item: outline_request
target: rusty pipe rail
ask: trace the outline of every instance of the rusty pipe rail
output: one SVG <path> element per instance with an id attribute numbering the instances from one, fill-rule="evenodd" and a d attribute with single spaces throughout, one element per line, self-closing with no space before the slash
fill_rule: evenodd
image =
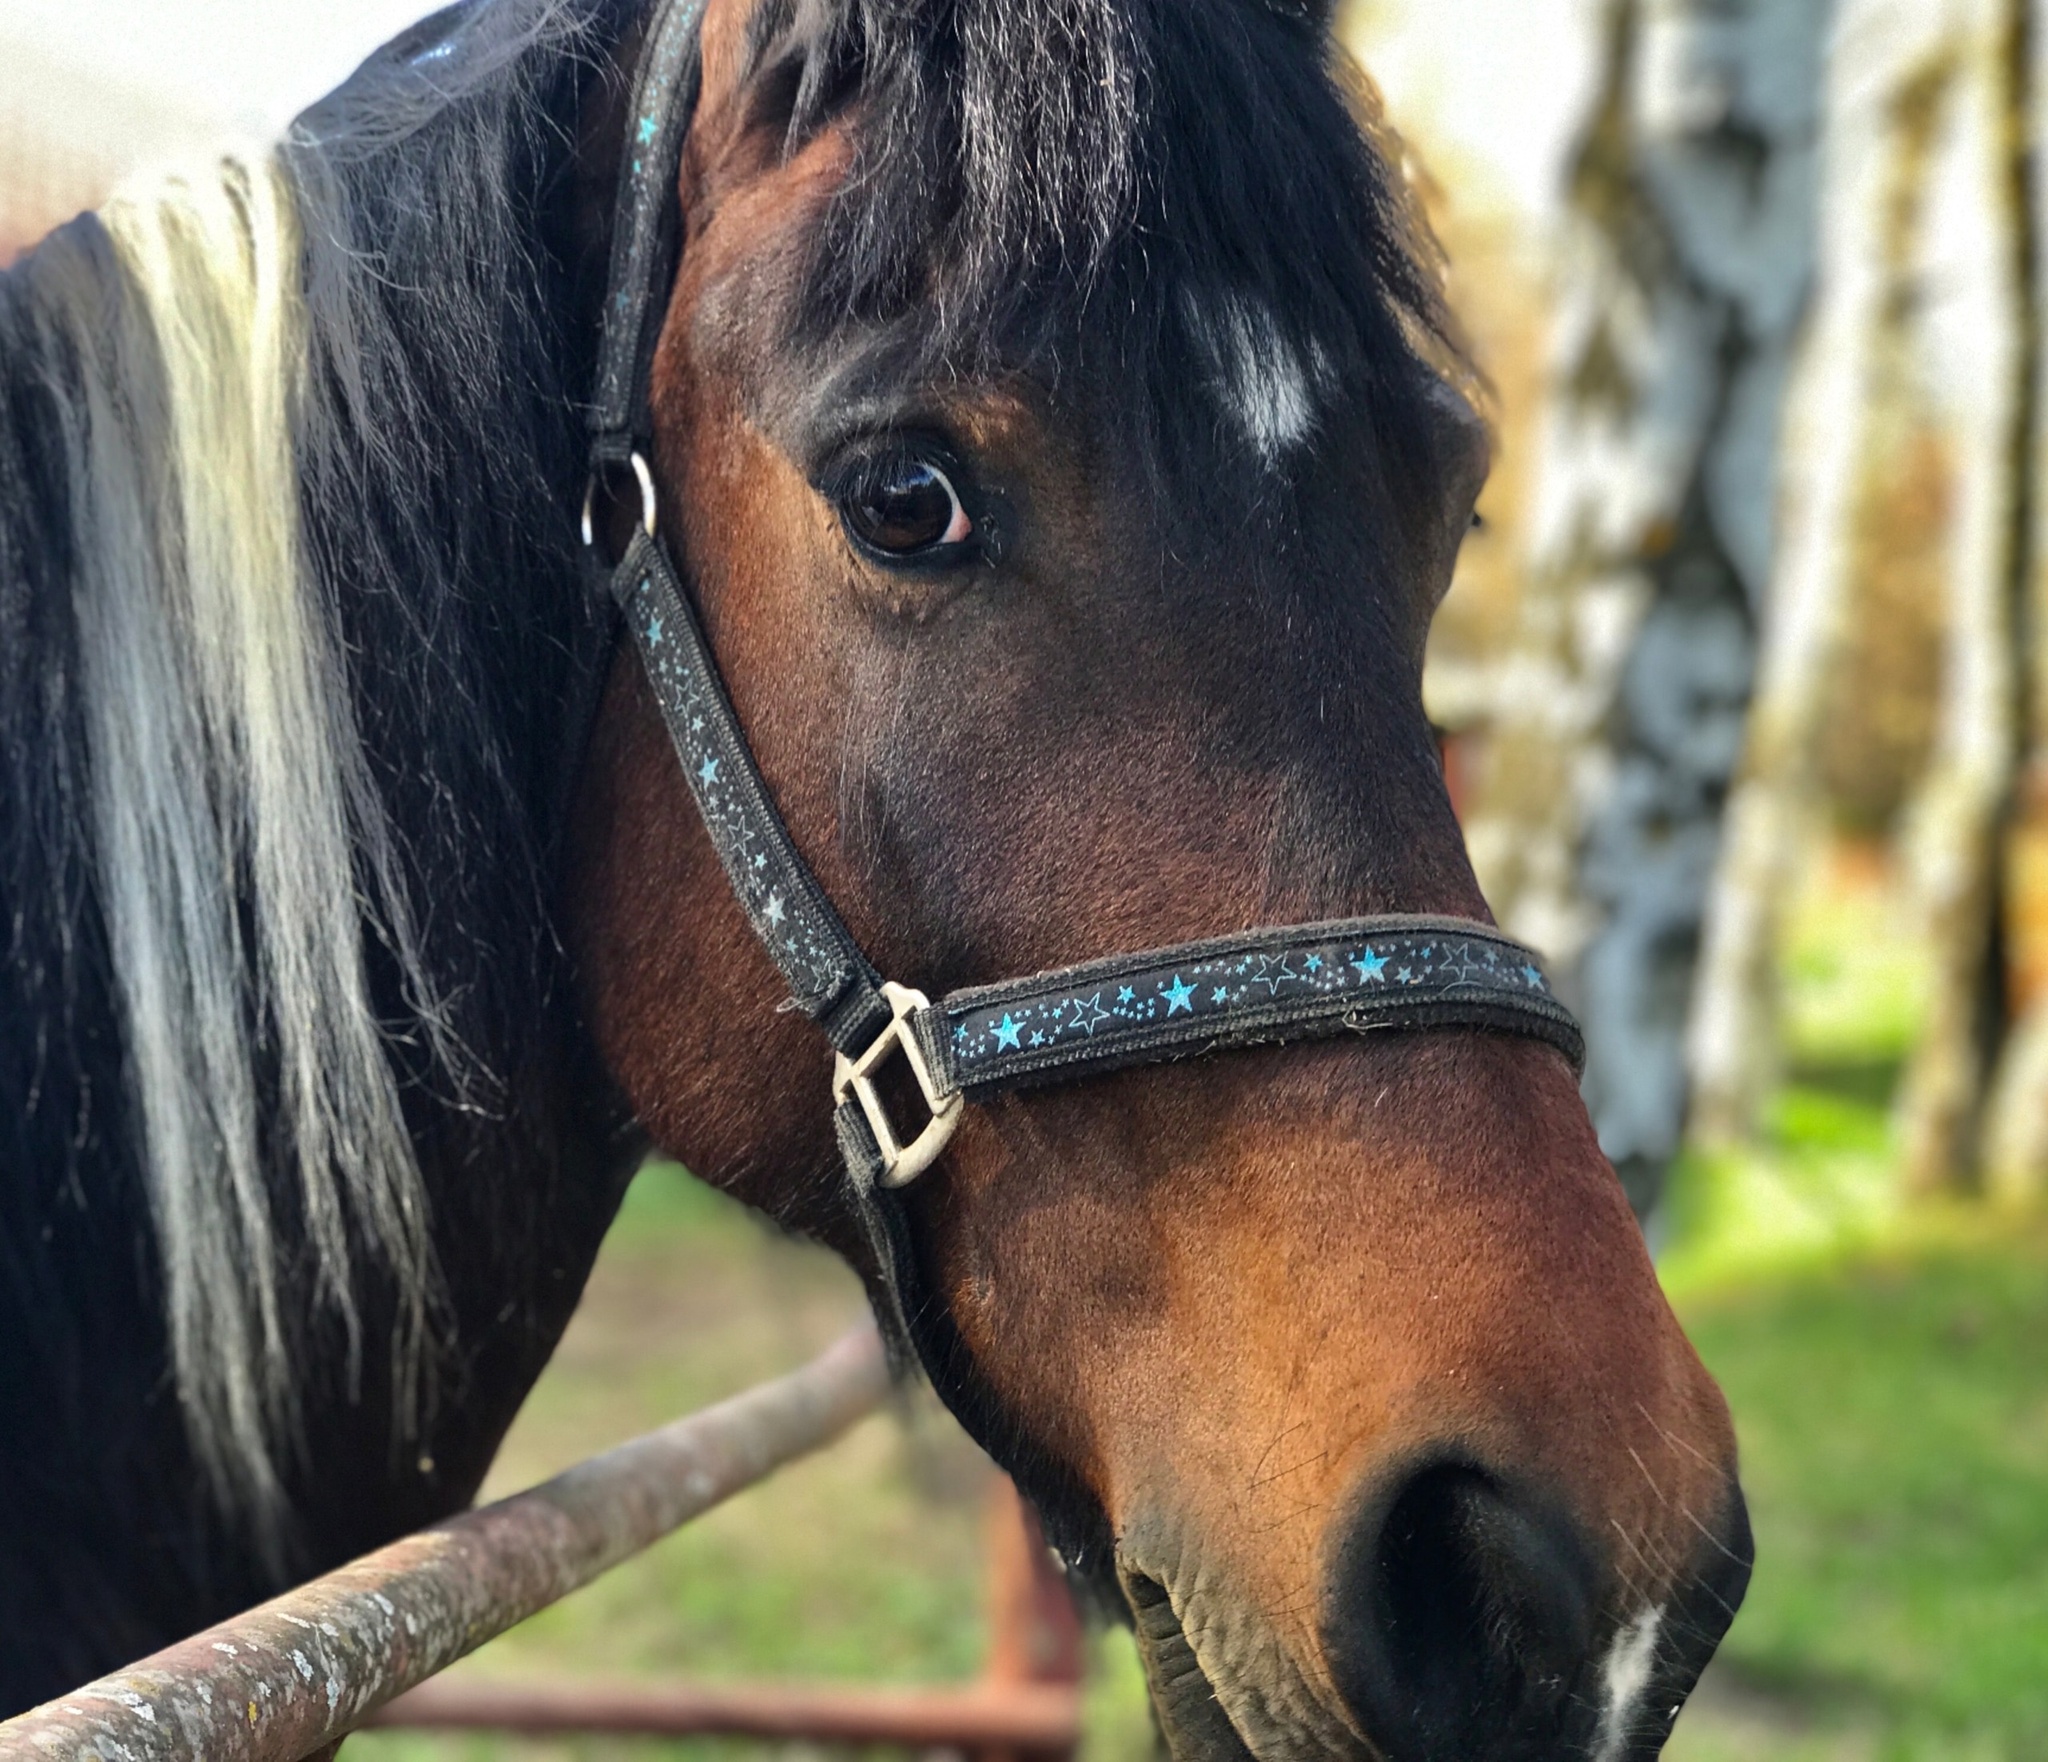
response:
<path id="1" fill-rule="evenodd" d="M 862 1688 L 783 1684 L 507 1683 L 442 1680 L 421 1686 L 366 1722 L 366 1728 L 475 1731 L 491 1730 L 527 1736 L 592 1734 L 670 1738 L 707 1735 L 855 1746 L 881 1745 L 912 1750 L 1019 1751 L 1042 1756 L 1070 1755 L 1081 1739 L 1080 1698 L 1075 1684 L 981 1682 L 956 1687 Z"/>
<path id="2" fill-rule="evenodd" d="M 807 1366 L 578 1465 L 537 1488 L 416 1533 L 254 1609 L 0 1726 L 0 1762 L 299 1762 L 356 1727 L 386 1702 L 787 1462 L 832 1440 L 879 1404 L 889 1384 L 880 1340 L 869 1327 L 846 1337 Z"/>

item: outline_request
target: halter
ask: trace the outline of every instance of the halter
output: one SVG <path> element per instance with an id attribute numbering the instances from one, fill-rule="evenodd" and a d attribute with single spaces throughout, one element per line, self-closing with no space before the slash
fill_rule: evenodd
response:
<path id="1" fill-rule="evenodd" d="M 594 559 L 593 503 L 600 480 L 629 466 L 640 490 L 641 522 L 608 579 L 609 596 L 634 638 L 672 741 L 732 890 L 795 1000 L 837 1049 L 831 1097 L 853 1205 L 875 1249 L 899 1337 L 912 1343 L 942 1389 L 962 1375 L 943 1307 L 922 1300 L 900 1193 L 938 1160 L 971 1102 L 1132 1066 L 1353 1032 L 1462 1028 L 1503 1032 L 1545 1041 L 1582 1069 L 1584 1040 L 1529 949 L 1474 921 L 1399 914 L 1270 928 L 1123 955 L 930 998 L 882 978 L 861 951 L 798 850 L 754 759 L 658 523 L 655 487 L 640 447 L 651 440 L 650 364 L 677 249 L 676 174 L 699 83 L 698 29 L 704 0 L 658 0 L 637 75 L 613 238 L 596 392 L 590 416 L 592 475 L 582 534 Z M 895 1058 L 907 1065 L 929 1116 L 907 1132 L 893 1120 L 874 1079 Z"/>

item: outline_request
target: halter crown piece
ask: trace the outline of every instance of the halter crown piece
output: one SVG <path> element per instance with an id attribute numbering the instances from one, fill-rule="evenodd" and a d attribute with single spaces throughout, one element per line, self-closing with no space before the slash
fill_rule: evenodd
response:
<path id="1" fill-rule="evenodd" d="M 641 449 L 651 438 L 649 370 L 680 235 L 675 194 L 679 158 L 699 86 L 698 28 L 704 0 L 657 0 L 635 82 L 613 237 L 597 382 L 590 417 L 592 476 L 582 535 L 595 560 L 592 506 L 599 481 L 630 466 L 641 494 L 642 520 L 607 581 L 610 598 L 634 639 L 679 758 L 731 887 L 802 1011 L 818 1023 L 838 1052 L 832 1085 L 837 1136 L 849 1176 L 849 1198 L 875 1249 L 899 1342 L 913 1345 L 943 1392 L 962 1375 L 943 1306 L 922 1301 L 900 1191 L 938 1160 L 969 1102 L 1138 1064 L 1350 1032 L 1461 1027 L 1536 1037 L 1583 1067 L 1584 1039 L 1529 949 L 1474 921 L 1393 915 L 1264 929 L 1110 958 L 954 993 L 934 1004 L 919 991 L 884 981 L 863 954 L 800 854 L 756 765 L 669 550 L 657 532 L 655 489 Z M 908 1065 L 929 1115 L 914 1131 L 899 1131 L 873 1081 L 881 1067 L 899 1056 Z"/>

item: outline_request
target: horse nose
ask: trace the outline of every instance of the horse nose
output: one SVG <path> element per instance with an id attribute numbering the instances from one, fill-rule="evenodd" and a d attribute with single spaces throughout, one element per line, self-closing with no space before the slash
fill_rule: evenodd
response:
<path id="1" fill-rule="evenodd" d="M 1466 1463 L 1436 1461 L 1412 1468 L 1377 1489 L 1355 1516 L 1333 1556 L 1323 1612 L 1323 1638 L 1336 1686 L 1374 1746 L 1391 1762 L 1488 1762 L 1495 1758 L 1565 1753 L 1586 1703 L 1572 1692 L 1592 1647 L 1599 1582 L 1591 1551 L 1569 1517 Z"/>

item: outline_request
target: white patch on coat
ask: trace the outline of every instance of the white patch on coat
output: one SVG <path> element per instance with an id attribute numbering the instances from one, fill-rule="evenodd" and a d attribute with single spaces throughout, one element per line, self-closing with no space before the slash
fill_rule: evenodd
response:
<path id="1" fill-rule="evenodd" d="M 1204 307 L 1189 297 L 1186 308 L 1190 327 L 1210 359 L 1213 392 L 1265 465 L 1273 467 L 1313 436 L 1333 376 L 1326 353 L 1312 345 L 1307 359 L 1284 337 L 1266 305 L 1226 295 Z"/>
<path id="2" fill-rule="evenodd" d="M 1633 1726 L 1637 1706 L 1650 1682 L 1664 1613 L 1661 1608 L 1648 1607 L 1617 1633 L 1602 1667 L 1607 1699 L 1593 1753 L 1594 1762 L 1616 1762 L 1623 1754 Z"/>

